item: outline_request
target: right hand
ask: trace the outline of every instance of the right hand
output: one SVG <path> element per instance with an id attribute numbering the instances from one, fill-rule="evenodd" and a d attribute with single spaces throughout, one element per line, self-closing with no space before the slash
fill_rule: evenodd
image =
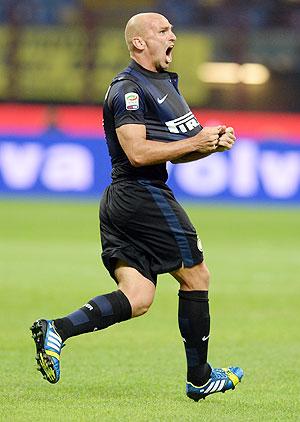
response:
<path id="1" fill-rule="evenodd" d="M 225 132 L 226 126 L 222 126 L 220 125 L 218 126 L 208 126 L 203 128 L 197 135 L 193 137 L 193 139 L 195 143 L 196 151 L 197 151 L 204 154 L 214 152 L 217 148 L 218 147 L 219 135 Z"/>

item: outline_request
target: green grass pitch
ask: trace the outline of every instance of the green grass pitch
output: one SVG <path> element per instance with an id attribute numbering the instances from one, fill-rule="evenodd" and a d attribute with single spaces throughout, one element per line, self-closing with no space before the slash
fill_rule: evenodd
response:
<path id="1" fill-rule="evenodd" d="M 177 326 L 177 284 L 169 275 L 160 276 L 155 302 L 147 315 L 109 328 L 103 331 L 70 339 L 62 354 L 62 379 L 56 386 L 48 384 L 35 369 L 34 346 L 29 330 L 32 321 L 39 317 L 59 317 L 74 310 L 96 295 L 111 291 L 116 287 L 99 260 L 98 204 L 94 202 L 84 203 L 67 202 L 2 200 L 0 204 L 0 308 L 1 312 L 0 327 L 1 374 L 0 379 L 0 420 L 7 421 L 196 421 L 299 421 L 300 301 L 300 224 L 299 209 L 246 208 L 213 205 L 185 206 L 203 241 L 206 259 L 212 275 L 210 298 L 212 322 L 209 352 L 210 361 L 214 366 L 239 365 L 245 370 L 244 380 L 235 391 L 213 395 L 197 404 L 185 397 L 185 366 L 184 349 Z"/>

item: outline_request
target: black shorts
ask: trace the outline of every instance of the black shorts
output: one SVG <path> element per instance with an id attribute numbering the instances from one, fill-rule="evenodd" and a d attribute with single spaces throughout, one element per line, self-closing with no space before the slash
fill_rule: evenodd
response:
<path id="1" fill-rule="evenodd" d="M 119 258 L 156 284 L 157 274 L 167 273 L 182 267 L 191 267 L 203 261 L 203 252 L 198 248 L 197 234 L 186 213 L 176 200 L 170 188 L 162 182 L 152 182 L 143 180 L 113 182 L 103 194 L 100 205 L 100 228 L 102 248 L 102 259 L 105 266 L 115 280 L 114 272 L 116 263 Z"/>

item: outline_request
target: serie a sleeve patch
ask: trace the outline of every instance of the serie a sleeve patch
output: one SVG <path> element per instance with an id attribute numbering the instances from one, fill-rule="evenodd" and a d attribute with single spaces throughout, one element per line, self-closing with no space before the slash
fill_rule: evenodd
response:
<path id="1" fill-rule="evenodd" d="M 139 108 L 139 96 L 138 94 L 133 92 L 130 92 L 125 94 L 125 100 L 126 110 L 138 110 Z"/>

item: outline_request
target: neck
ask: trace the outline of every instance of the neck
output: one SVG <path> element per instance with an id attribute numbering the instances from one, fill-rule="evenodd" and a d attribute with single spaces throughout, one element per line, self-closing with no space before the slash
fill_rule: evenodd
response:
<path id="1" fill-rule="evenodd" d="M 137 54 L 131 53 L 130 56 L 132 59 L 145 69 L 152 72 L 158 73 L 158 71 L 155 66 L 151 61 L 151 60 L 144 56 L 142 58 L 142 56 Z"/>

